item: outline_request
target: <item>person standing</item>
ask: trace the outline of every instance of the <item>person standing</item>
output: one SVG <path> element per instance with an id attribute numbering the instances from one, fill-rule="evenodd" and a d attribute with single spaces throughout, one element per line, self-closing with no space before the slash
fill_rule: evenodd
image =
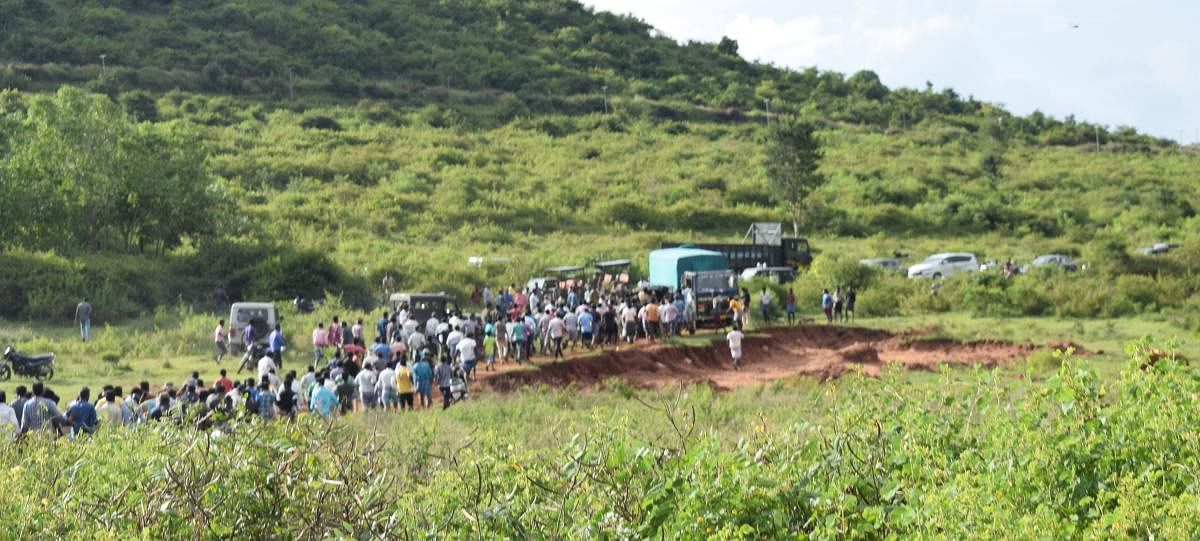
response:
<path id="1" fill-rule="evenodd" d="M 364 411 L 368 411 L 374 409 L 377 405 L 378 396 L 376 393 L 376 389 L 378 382 L 378 376 L 373 363 L 366 363 L 363 369 L 359 371 L 356 377 L 359 393 L 359 399 L 361 406 Z"/>
<path id="2" fill-rule="evenodd" d="M 578 320 L 582 343 L 589 351 L 593 348 L 594 317 L 589 309 L 584 308 L 578 316 Z"/>
<path id="3" fill-rule="evenodd" d="M 434 378 L 443 397 L 443 410 L 447 410 L 451 402 L 451 380 L 453 376 L 453 370 L 450 364 L 447 356 L 442 356 L 441 360 L 438 366 L 434 371 Z"/>
<path id="4" fill-rule="evenodd" d="M 466 378 L 474 379 L 474 373 L 477 362 L 476 351 L 477 343 L 471 335 L 466 335 L 459 341 L 455 347 L 458 360 Z"/>
<path id="5" fill-rule="evenodd" d="M 274 361 L 274 368 L 278 369 L 282 369 L 282 354 L 285 348 L 285 340 L 279 324 L 276 324 L 272 332 L 269 337 L 269 342 L 268 351 Z M 264 374 L 260 373 L 260 377 Z"/>
<path id="6" fill-rule="evenodd" d="M 387 330 L 389 322 L 389 313 L 385 311 L 380 319 L 376 322 L 377 338 L 387 338 Z"/>
<path id="7" fill-rule="evenodd" d="M 267 381 L 263 381 L 259 386 L 259 391 L 255 398 L 258 415 L 265 421 L 269 421 L 275 418 L 276 395 L 271 389 L 271 384 Z"/>
<path id="8" fill-rule="evenodd" d="M 320 365 L 324 358 L 324 348 L 329 344 L 329 334 L 324 327 L 323 323 L 318 322 L 317 327 L 312 330 L 312 343 L 314 350 L 314 365 Z"/>
<path id="9" fill-rule="evenodd" d="M 90 391 L 87 387 L 83 387 L 80 392 L 76 401 L 69 406 L 66 412 L 66 417 L 72 424 L 72 437 L 84 434 L 92 434 L 96 431 L 98 424 L 97 412 L 95 406 L 91 403 L 90 396 Z"/>
<path id="10" fill-rule="evenodd" d="M 742 322 L 744 313 L 746 308 L 741 299 L 740 296 L 734 295 L 729 302 L 730 311 L 732 312 L 732 319 L 731 326 L 739 325 Z"/>
<path id="11" fill-rule="evenodd" d="M 748 288 L 742 288 L 741 304 L 743 309 L 742 312 L 742 317 L 741 324 L 743 329 L 748 329 L 750 325 L 751 301 L 751 295 Z"/>
<path id="12" fill-rule="evenodd" d="M 787 321 L 789 325 L 794 325 L 795 321 L 796 299 L 793 290 L 789 288 L 786 298 Z"/>
<path id="13" fill-rule="evenodd" d="M 485 329 L 485 334 L 482 347 L 484 356 L 486 363 L 486 368 L 489 372 L 493 370 L 493 366 L 495 362 L 497 354 L 497 340 L 495 327 L 489 323 Z"/>
<path id="14" fill-rule="evenodd" d="M 419 396 L 423 409 L 427 409 L 431 407 L 432 384 L 434 379 L 433 369 L 429 366 L 428 357 L 433 355 L 427 347 L 420 356 L 419 354 L 417 361 L 412 370 L 412 378 L 416 387 L 416 391 Z"/>
<path id="15" fill-rule="evenodd" d="M 764 326 L 769 324 L 771 320 L 771 309 L 772 297 L 768 289 L 764 287 L 760 295 L 760 308 Z"/>
<path id="16" fill-rule="evenodd" d="M 55 402 L 46 396 L 46 390 L 41 382 L 37 382 L 32 385 L 31 396 L 28 396 L 22 407 L 21 420 L 22 424 L 21 429 L 22 435 L 31 431 L 52 430 L 61 427 L 68 427 L 72 424 L 62 414 Z"/>
<path id="17" fill-rule="evenodd" d="M 364 327 L 362 318 L 358 318 L 356 324 L 351 327 L 352 343 L 365 343 L 364 338 Z"/>
<path id="18" fill-rule="evenodd" d="M 547 333 L 552 343 L 553 355 L 553 360 L 559 360 L 564 357 L 562 348 L 562 344 L 566 328 L 564 320 L 555 313 L 549 320 L 547 326 Z"/>
<path id="19" fill-rule="evenodd" d="M 843 318 L 844 301 L 842 291 L 840 286 L 835 288 L 832 296 L 833 306 L 833 318 L 835 322 L 842 320 Z"/>
<path id="20" fill-rule="evenodd" d="M 398 402 L 398 395 L 396 371 L 394 362 L 388 362 L 383 370 L 379 374 L 376 385 L 376 394 L 379 398 L 380 402 L 380 407 L 385 410 L 392 410 L 396 409 Z"/>
<path id="21" fill-rule="evenodd" d="M 20 423 L 14 408 L 7 403 L 7 396 L 4 391 L 0 391 L 0 439 L 13 437 L 19 431 Z"/>
<path id="22" fill-rule="evenodd" d="M 215 363 L 220 364 L 224 357 L 228 351 L 226 343 L 227 337 L 225 326 L 225 322 L 222 318 L 218 323 L 214 332 L 214 340 L 216 351 L 214 358 Z"/>
<path id="23" fill-rule="evenodd" d="M 406 408 L 412 411 L 414 408 L 414 398 L 413 394 L 414 386 L 412 372 L 407 365 L 406 359 L 401 358 L 395 370 L 395 384 L 399 402 L 398 407 L 402 410 Z"/>
<path id="24" fill-rule="evenodd" d="M 386 273 L 382 281 L 382 289 L 385 297 L 385 301 L 389 298 L 395 289 L 395 282 L 393 278 L 390 273 Z"/>
<path id="25" fill-rule="evenodd" d="M 91 321 L 93 310 L 92 306 L 85 298 L 76 306 L 75 317 L 75 322 L 79 325 L 82 342 L 91 340 Z"/>
<path id="26" fill-rule="evenodd" d="M 828 289 L 824 289 L 821 298 L 821 306 L 824 314 L 827 319 L 827 323 L 833 323 L 833 298 Z"/>
<path id="27" fill-rule="evenodd" d="M 735 324 L 733 328 L 726 337 L 730 349 L 733 365 L 735 370 L 740 370 L 741 366 L 742 352 L 742 341 L 744 337 L 740 324 Z"/>
<path id="28" fill-rule="evenodd" d="M 331 388 L 331 383 L 315 385 L 310 402 L 310 411 L 314 412 L 323 417 L 328 418 L 334 415 L 337 410 L 338 402 L 337 396 Z"/>
<path id="29" fill-rule="evenodd" d="M 845 318 L 850 321 L 854 321 L 854 316 L 857 294 L 853 286 L 850 286 L 846 292 L 845 309 Z"/>

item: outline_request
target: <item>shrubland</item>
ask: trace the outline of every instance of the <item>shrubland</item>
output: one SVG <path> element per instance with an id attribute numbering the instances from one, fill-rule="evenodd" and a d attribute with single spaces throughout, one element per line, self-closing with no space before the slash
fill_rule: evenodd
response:
<path id="1" fill-rule="evenodd" d="M 879 378 L 848 377 L 826 386 L 798 380 L 718 395 L 706 387 L 649 392 L 589 393 L 543 389 L 459 405 L 440 415 L 368 415 L 329 422 L 304 417 L 293 423 L 240 422 L 209 432 L 159 423 L 74 441 L 33 438 L 0 445 L 5 497 L 0 511 L 8 532 L 18 537 L 168 536 L 309 538 L 322 536 L 475 538 L 541 536 L 564 538 L 708 537 L 717 539 L 806 536 L 822 538 L 931 537 L 1177 537 L 1194 531 L 1195 477 L 1200 464 L 1193 444 L 1198 380 L 1187 366 L 1168 358 L 1149 363 L 1151 352 L 1167 346 L 1141 342 L 1130 345 L 1128 363 L 1117 379 L 1103 383 L 1083 362 L 1063 353 L 1036 368 L 944 372 L 921 380 L 889 371 Z"/>
<path id="2" fill-rule="evenodd" d="M 791 70 L 743 60 L 734 41 L 677 44 L 640 20 L 593 11 L 571 0 L 525 4 L 507 2 L 372 0 L 351 5 L 305 2 L 251 6 L 233 1 L 176 3 L 0 0 L 0 87 L 0 145 L 0 273 L 0 317 L 60 321 L 80 296 L 92 296 L 102 320 L 120 321 L 178 301 L 205 304 L 220 283 L 237 299 L 323 298 L 327 291 L 354 308 L 376 304 L 372 288 L 389 272 L 403 289 L 445 291 L 464 296 L 474 284 L 519 284 L 549 266 L 624 256 L 643 274 L 644 254 L 664 240 L 735 240 L 755 221 L 791 221 L 763 166 L 770 119 L 757 108 L 768 99 L 774 116 L 800 116 L 819 125 L 824 183 L 802 202 L 802 233 L 812 239 L 822 261 L 844 266 L 857 258 L 969 248 L 985 259 L 1026 261 L 1044 251 L 1067 252 L 1099 272 L 1014 282 L 980 278 L 952 281 L 935 297 L 920 294 L 925 284 L 862 277 L 863 308 L 881 315 L 964 308 L 986 314 L 1121 315 L 1196 304 L 1195 257 L 1139 258 L 1131 249 L 1157 241 L 1195 243 L 1198 154 L 1125 127 L 1110 128 L 1036 112 L 1025 117 L 952 90 L 888 88 L 871 71 L 843 74 L 815 69 Z M 806 295 L 845 280 L 814 270 L 800 279 Z M 469 255 L 508 261 L 476 268 L 465 265 Z M 1097 295 L 1116 281 L 1117 295 Z"/>

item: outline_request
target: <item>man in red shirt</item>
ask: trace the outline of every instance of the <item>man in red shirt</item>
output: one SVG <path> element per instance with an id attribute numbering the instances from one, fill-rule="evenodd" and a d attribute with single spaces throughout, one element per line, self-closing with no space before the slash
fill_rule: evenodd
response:
<path id="1" fill-rule="evenodd" d="M 232 381 L 227 377 L 226 369 L 220 369 L 220 378 L 216 381 L 216 385 L 223 389 L 224 393 L 228 393 L 232 391 L 233 387 Z"/>

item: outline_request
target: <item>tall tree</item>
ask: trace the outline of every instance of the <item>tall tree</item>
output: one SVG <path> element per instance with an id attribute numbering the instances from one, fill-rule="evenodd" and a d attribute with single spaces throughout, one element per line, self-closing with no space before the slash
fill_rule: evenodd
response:
<path id="1" fill-rule="evenodd" d="M 204 148 L 182 123 L 137 124 L 106 96 L 88 93 L 72 87 L 63 87 L 54 95 L 41 95 L 30 100 L 19 140 L 14 140 L 6 160 L 0 163 L 0 178 L 20 179 L 20 187 L 8 190 L 15 193 L 24 216 L 4 240 L 7 244 L 34 249 L 52 249 L 66 251 L 120 249 L 128 252 L 152 249 L 159 253 L 178 245 L 184 237 L 202 235 L 212 231 L 220 199 L 206 170 Z"/>
<path id="2" fill-rule="evenodd" d="M 820 141 L 816 133 L 817 126 L 814 122 L 793 117 L 786 117 L 775 123 L 771 129 L 765 155 L 765 165 L 768 178 L 775 187 L 774 194 L 776 198 L 786 204 L 795 235 L 799 236 L 799 228 L 804 216 L 803 201 L 826 181 L 818 171 L 823 154 Z"/>

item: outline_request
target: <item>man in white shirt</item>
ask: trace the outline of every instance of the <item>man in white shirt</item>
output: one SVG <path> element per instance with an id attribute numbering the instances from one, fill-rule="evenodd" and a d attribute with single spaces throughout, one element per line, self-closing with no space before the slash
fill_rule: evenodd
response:
<path id="1" fill-rule="evenodd" d="M 563 319 L 554 314 L 549 320 L 547 324 L 547 333 L 552 343 L 553 353 L 553 359 L 558 360 L 563 358 L 562 344 L 565 332 L 565 324 Z"/>
<path id="2" fill-rule="evenodd" d="M 735 323 L 733 328 L 726 336 L 732 356 L 734 369 L 740 371 L 740 364 L 742 356 L 742 341 L 744 334 L 742 333 L 740 324 Z"/>
<path id="3" fill-rule="evenodd" d="M 427 321 L 425 327 L 425 334 L 429 336 L 436 336 L 438 328 L 440 322 L 435 316 L 431 316 Z"/>
<path id="4" fill-rule="evenodd" d="M 475 368 L 477 362 L 476 351 L 477 343 L 469 334 L 458 341 L 453 351 L 467 377 L 473 379 Z"/>
<path id="5" fill-rule="evenodd" d="M 578 316 L 573 311 L 568 311 L 563 318 L 563 320 L 565 331 L 565 340 L 569 345 L 570 349 L 573 350 L 580 340 L 580 332 L 578 320 Z"/>
<path id="6" fill-rule="evenodd" d="M 20 424 L 18 420 L 14 409 L 8 405 L 6 393 L 0 390 L 0 437 L 10 438 L 18 432 L 20 428 Z"/>
<path id="7" fill-rule="evenodd" d="M 416 361 L 416 357 L 426 343 L 426 339 L 425 335 L 419 332 L 414 332 L 409 336 L 407 344 L 408 349 L 411 354 L 413 363 Z"/>
<path id="8" fill-rule="evenodd" d="M 277 368 L 276 367 L 274 360 L 270 355 L 266 355 L 259 359 L 257 366 L 257 370 L 259 381 Z"/>
<path id="9" fill-rule="evenodd" d="M 377 398 L 376 389 L 378 381 L 378 375 L 374 370 L 372 365 L 367 365 L 364 369 L 359 372 L 355 379 L 359 388 L 360 401 L 364 410 L 369 410 L 375 408 L 377 404 Z"/>
<path id="10" fill-rule="evenodd" d="M 394 368 L 394 363 L 388 363 L 385 369 L 379 373 L 376 389 L 377 396 L 379 397 L 381 407 L 386 410 L 392 410 L 396 409 L 399 403 L 399 399 L 396 376 L 396 372 Z"/>
<path id="11" fill-rule="evenodd" d="M 457 347 L 462 340 L 464 339 L 465 335 L 460 329 L 460 327 L 454 327 L 454 330 L 449 333 L 446 340 L 447 347 L 451 354 L 454 355 Z"/>

